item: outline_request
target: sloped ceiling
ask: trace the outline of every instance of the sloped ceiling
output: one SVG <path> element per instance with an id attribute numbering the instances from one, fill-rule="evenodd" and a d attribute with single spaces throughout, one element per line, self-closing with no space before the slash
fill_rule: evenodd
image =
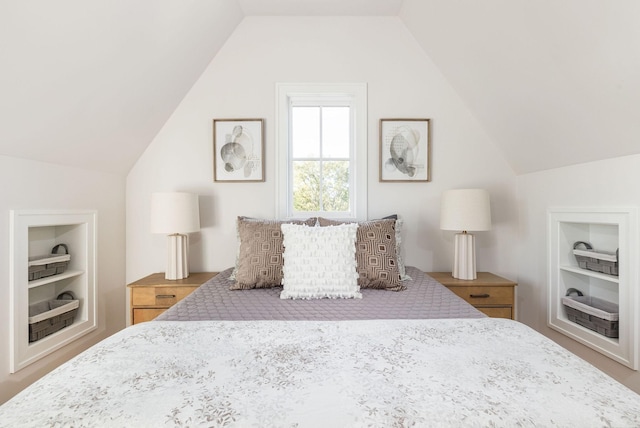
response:
<path id="1" fill-rule="evenodd" d="M 404 23 L 483 125 L 487 133 L 501 149 L 514 170 L 518 174 L 619 156 L 640 153 L 640 2 L 633 0 L 481 0 L 404 0 L 400 16 Z"/>
<path id="2" fill-rule="evenodd" d="M 0 154 L 122 174 L 127 173 L 244 16 L 236 0 L 103 0 L 97 1 L 75 0 L 1 0 L 0 6 Z"/>
<path id="3" fill-rule="evenodd" d="M 518 174 L 617 156 L 640 153 L 640 24 L 640 2 L 629 0 L 413 0 L 139 0 L 124 1 L 46 0 L 1 0 L 0 11 L 0 155 L 32 159 L 116 173 L 126 174 L 242 19 L 249 15 L 296 15 L 399 16 L 480 122 Z"/>

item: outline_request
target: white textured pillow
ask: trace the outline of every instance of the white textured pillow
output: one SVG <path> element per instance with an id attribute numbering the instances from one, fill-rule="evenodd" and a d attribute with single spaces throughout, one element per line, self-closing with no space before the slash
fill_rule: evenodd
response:
<path id="1" fill-rule="evenodd" d="M 357 224 L 346 224 L 328 227 L 312 227 L 303 225 L 283 224 L 281 228 L 283 235 L 284 254 L 283 281 L 283 290 L 280 295 L 281 299 L 354 298 L 362 298 L 358 284 L 357 264 L 355 256 Z"/>

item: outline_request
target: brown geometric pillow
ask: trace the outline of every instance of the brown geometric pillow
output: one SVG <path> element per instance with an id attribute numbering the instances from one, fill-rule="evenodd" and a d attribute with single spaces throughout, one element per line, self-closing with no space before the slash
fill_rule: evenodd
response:
<path id="1" fill-rule="evenodd" d="M 280 226 L 284 223 L 303 224 L 311 226 L 315 225 L 316 217 L 305 220 L 288 220 L 284 221 L 255 219 L 246 217 L 238 217 L 237 222 L 238 237 L 240 242 L 235 276 L 236 282 L 229 288 L 233 290 L 276 287 L 281 285 L 283 274 L 282 270 L 283 262 L 283 237 Z"/>
<path id="2" fill-rule="evenodd" d="M 356 258 L 359 277 L 358 284 L 362 288 L 386 289 L 392 291 L 401 291 L 407 288 L 402 284 L 397 260 L 395 230 L 396 219 L 384 219 L 359 222 L 356 244 Z M 318 218 L 319 226 L 326 226 L 340 224 L 344 222 L 322 218 Z"/>

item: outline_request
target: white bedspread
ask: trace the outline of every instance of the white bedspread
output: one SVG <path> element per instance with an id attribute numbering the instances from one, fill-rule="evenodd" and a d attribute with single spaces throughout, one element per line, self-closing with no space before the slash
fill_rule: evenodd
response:
<path id="1" fill-rule="evenodd" d="M 52 372 L 0 407 L 0 426 L 170 427 L 175 426 L 307 427 L 501 426 L 640 427 L 640 396 L 526 326 L 514 321 L 488 318 L 459 320 L 267 321 L 150 322 L 130 327 L 107 339 Z"/>

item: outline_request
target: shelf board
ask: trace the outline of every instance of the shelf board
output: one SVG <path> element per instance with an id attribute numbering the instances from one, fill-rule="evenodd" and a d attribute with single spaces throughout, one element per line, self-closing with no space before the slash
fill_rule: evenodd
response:
<path id="1" fill-rule="evenodd" d="M 635 370 L 634 365 L 634 359 L 624 355 L 621 351 L 622 344 L 619 338 L 610 338 L 572 322 L 565 318 L 557 318 L 554 322 L 549 324 L 549 327 L 584 345 L 589 347 L 626 366 Z"/>
<path id="2" fill-rule="evenodd" d="M 572 321 L 563 316 L 559 316 L 557 325 L 564 326 L 566 331 L 569 331 L 569 335 L 575 339 L 584 339 L 589 338 L 593 341 L 601 342 L 600 345 L 606 344 L 610 344 L 614 346 L 619 346 L 619 338 L 611 338 L 597 332 Z"/>
<path id="3" fill-rule="evenodd" d="M 75 277 L 83 274 L 85 272 L 81 270 L 67 270 L 61 274 L 54 275 L 40 279 L 34 280 L 28 282 L 28 288 L 34 288 L 38 287 L 65 279 Z"/>
<path id="4" fill-rule="evenodd" d="M 597 272 L 579 268 L 580 267 L 568 266 L 560 266 L 561 270 L 579 274 L 582 275 L 607 281 L 619 284 L 619 277 L 605 274 Z"/>

